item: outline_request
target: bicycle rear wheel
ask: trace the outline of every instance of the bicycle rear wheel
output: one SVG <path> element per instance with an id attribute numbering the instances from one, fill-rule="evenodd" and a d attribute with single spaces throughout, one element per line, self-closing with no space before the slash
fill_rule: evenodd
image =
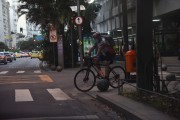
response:
<path id="1" fill-rule="evenodd" d="M 75 74 L 74 80 L 74 84 L 77 89 L 82 92 L 86 92 L 90 90 L 95 86 L 96 80 L 94 72 L 90 69 L 86 68 L 84 68 L 80 70 Z"/>
<path id="2" fill-rule="evenodd" d="M 124 81 L 126 77 L 125 71 L 123 67 L 119 66 L 115 66 L 111 68 L 108 75 L 108 79 L 111 87 L 116 88 L 121 87 L 124 83 Z M 118 82 L 119 80 L 119 84 L 118 86 Z"/>

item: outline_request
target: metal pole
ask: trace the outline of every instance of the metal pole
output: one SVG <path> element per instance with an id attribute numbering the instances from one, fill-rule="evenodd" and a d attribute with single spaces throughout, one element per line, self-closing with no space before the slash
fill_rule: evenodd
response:
<path id="1" fill-rule="evenodd" d="M 73 53 L 74 49 L 73 51 L 74 47 L 74 43 L 73 45 L 74 40 L 73 42 L 72 31 L 72 24 L 71 26 L 71 46 L 72 58 L 72 69 L 74 66 L 74 51 Z"/>
<path id="2" fill-rule="evenodd" d="M 55 44 L 54 46 L 55 43 L 53 41 L 53 54 L 54 64 L 55 66 Z"/>
<path id="3" fill-rule="evenodd" d="M 78 25 L 78 32 L 80 45 L 79 50 L 80 48 L 80 64 L 82 68 L 83 66 L 83 57 L 82 44 L 83 43 L 82 40 L 82 32 L 81 25 Z M 80 15 L 80 5 L 79 0 L 77 0 L 77 13 L 79 17 Z"/>

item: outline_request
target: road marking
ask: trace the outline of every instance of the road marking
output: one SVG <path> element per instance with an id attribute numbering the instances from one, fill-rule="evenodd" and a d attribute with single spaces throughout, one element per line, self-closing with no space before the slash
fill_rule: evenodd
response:
<path id="1" fill-rule="evenodd" d="M 8 71 L 1 71 L 0 74 L 4 74 L 8 73 Z"/>
<path id="2" fill-rule="evenodd" d="M 41 73 L 41 70 L 35 70 L 34 73 Z"/>
<path id="3" fill-rule="evenodd" d="M 53 80 L 47 75 L 38 75 L 41 80 L 45 82 L 53 82 Z"/>
<path id="4" fill-rule="evenodd" d="M 47 89 L 48 92 L 53 96 L 55 100 L 72 100 L 72 98 L 71 98 L 60 89 L 59 88 L 56 88 L 52 89 Z"/>
<path id="5" fill-rule="evenodd" d="M 15 120 L 33 120 L 31 119 L 36 120 L 76 120 L 74 119 L 81 120 L 93 120 L 91 119 L 95 120 L 99 120 L 99 117 L 96 115 L 86 115 L 82 116 L 63 116 L 57 117 L 59 116 L 55 117 L 43 117 L 29 118 L 24 118 L 12 119 Z"/>
<path id="6" fill-rule="evenodd" d="M 24 71 L 20 71 L 16 72 L 16 73 L 20 74 L 26 72 Z"/>
<path id="7" fill-rule="evenodd" d="M 20 77 L 20 75 L 7 76 L 1 75 L 0 78 L 0 84 L 5 84 L 20 83 L 36 83 L 49 82 L 53 82 L 53 80 L 47 75 L 23 75 L 23 73 Z"/>
<path id="8" fill-rule="evenodd" d="M 15 101 L 18 102 L 32 101 L 33 101 L 33 99 L 29 90 L 30 89 L 15 89 Z"/>

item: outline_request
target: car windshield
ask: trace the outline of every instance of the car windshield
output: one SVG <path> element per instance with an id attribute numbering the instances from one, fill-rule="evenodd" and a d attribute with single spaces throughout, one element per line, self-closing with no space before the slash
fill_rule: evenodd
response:
<path id="1" fill-rule="evenodd" d="M 9 53 L 4 53 L 5 55 L 9 55 Z"/>

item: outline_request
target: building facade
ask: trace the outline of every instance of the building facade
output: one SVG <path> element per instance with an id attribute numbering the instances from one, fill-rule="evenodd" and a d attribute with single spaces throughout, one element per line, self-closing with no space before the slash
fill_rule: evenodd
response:
<path id="1" fill-rule="evenodd" d="M 153 15 L 154 23 L 152 19 L 152 21 L 156 30 L 156 34 L 155 36 L 161 44 L 161 49 L 163 54 L 166 55 L 176 55 L 178 47 L 177 44 L 174 50 L 171 49 L 175 44 L 180 43 L 180 37 L 179 33 L 180 23 L 179 15 L 180 11 L 180 1 L 178 0 L 154 0 L 153 3 Z M 119 47 L 122 43 L 123 39 L 123 33 L 122 35 L 123 27 L 123 17 L 122 0 L 100 0 L 98 1 L 102 6 L 95 21 L 96 26 L 95 31 L 98 31 L 102 33 L 110 33 L 113 37 L 117 45 L 117 49 L 121 48 Z M 127 0 L 127 20 L 129 41 L 135 40 L 136 38 L 136 4 L 137 4 L 136 0 Z M 142 16 L 146 17 L 146 14 Z M 170 41 L 171 45 L 168 45 Z M 159 21 L 155 21 L 155 19 L 157 20 Z"/>

